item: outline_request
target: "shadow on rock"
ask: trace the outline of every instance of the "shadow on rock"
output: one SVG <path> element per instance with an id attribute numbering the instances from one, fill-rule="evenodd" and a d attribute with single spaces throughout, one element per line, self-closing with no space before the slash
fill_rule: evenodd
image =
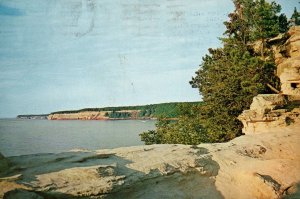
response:
<path id="1" fill-rule="evenodd" d="M 51 199 L 62 198 L 148 198 L 223 198 L 221 194 L 215 187 L 215 178 L 220 168 L 217 162 L 213 161 L 207 149 L 200 147 L 198 148 L 186 149 L 187 159 L 173 154 L 171 149 L 165 154 L 173 158 L 164 161 L 164 155 L 160 154 L 159 151 L 147 150 L 135 151 L 137 157 L 141 156 L 140 162 L 146 161 L 142 164 L 138 164 L 144 168 L 131 166 L 137 163 L 112 153 L 76 152 L 68 152 L 57 154 L 41 154 L 10 157 L 9 160 L 14 165 L 9 171 L 10 175 L 22 174 L 22 177 L 17 180 L 18 183 L 27 185 L 30 189 L 29 190 L 19 189 L 12 190 L 5 193 L 4 198 L 47 198 Z M 141 157 L 149 155 L 147 153 L 154 153 L 156 159 L 149 162 Z M 131 157 L 133 154 L 128 151 L 127 157 Z"/>
<path id="2" fill-rule="evenodd" d="M 142 179 L 144 180 L 137 181 L 126 188 L 119 191 L 115 193 L 110 194 L 107 198 L 113 199 L 114 198 L 128 198 L 143 199 L 162 198 L 166 199 L 181 198 L 187 198 L 194 199 L 199 198 L 214 199 L 223 198 L 222 194 L 216 189 L 215 182 L 215 176 L 217 175 L 220 168 L 217 162 L 213 160 L 210 155 L 208 155 L 197 159 L 196 164 L 196 168 L 192 168 L 185 172 L 181 172 L 179 171 L 167 173 L 167 175 L 161 175 L 161 171 L 157 169 L 153 170 Z"/>

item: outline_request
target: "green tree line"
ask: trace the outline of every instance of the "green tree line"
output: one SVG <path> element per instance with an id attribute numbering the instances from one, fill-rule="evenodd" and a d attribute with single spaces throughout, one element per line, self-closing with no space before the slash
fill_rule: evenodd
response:
<path id="1" fill-rule="evenodd" d="M 179 115 L 179 107 L 182 105 L 187 104 L 196 105 L 202 103 L 200 102 L 170 102 L 172 103 L 167 103 L 153 104 L 137 106 L 125 106 L 115 107 L 93 108 L 86 108 L 78 110 L 70 110 L 54 112 L 50 113 L 52 114 L 67 114 L 84 112 L 89 111 L 104 111 L 111 112 L 105 115 L 111 118 L 131 118 L 131 113 L 125 111 L 128 110 L 135 110 L 139 111 L 138 117 L 141 118 L 156 118 L 160 117 L 171 118 L 177 118 Z M 119 112 L 122 111 L 124 112 Z"/>
<path id="2" fill-rule="evenodd" d="M 123 112 L 114 111 L 110 112 L 106 112 L 105 116 L 110 117 L 108 118 L 121 119 L 127 119 L 131 118 L 131 115 L 133 115 L 129 112 Z"/>

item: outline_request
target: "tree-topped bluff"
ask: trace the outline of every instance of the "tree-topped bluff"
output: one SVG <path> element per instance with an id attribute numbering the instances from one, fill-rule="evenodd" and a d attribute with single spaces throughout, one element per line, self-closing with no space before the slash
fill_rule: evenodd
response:
<path id="1" fill-rule="evenodd" d="M 78 110 L 69 110 L 53 112 L 49 114 L 43 115 L 18 115 L 17 118 L 24 119 L 39 119 L 60 120 L 116 120 L 120 119 L 120 120 L 124 119 L 128 120 L 135 119 L 155 119 L 159 117 L 162 117 L 170 119 L 177 118 L 179 114 L 182 107 L 197 105 L 201 105 L 201 102 L 171 102 L 169 103 L 151 104 L 147 105 L 131 106 L 108 107 L 100 108 L 86 108 Z"/>
<path id="2" fill-rule="evenodd" d="M 155 119 L 159 117 L 174 118 L 178 117 L 179 113 L 180 107 L 185 106 L 189 106 L 201 104 L 201 102 L 174 102 L 170 103 L 166 103 L 135 106 L 110 107 L 100 108 L 87 108 L 78 110 L 53 112 L 48 117 L 48 119 L 53 120 L 120 120 L 124 119 L 128 120 L 135 119 Z"/>

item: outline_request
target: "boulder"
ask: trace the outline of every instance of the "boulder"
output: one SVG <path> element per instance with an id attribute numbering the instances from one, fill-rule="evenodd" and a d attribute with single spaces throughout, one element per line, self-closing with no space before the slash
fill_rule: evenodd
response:
<path id="1" fill-rule="evenodd" d="M 262 94 L 255 96 L 253 99 L 253 101 L 250 107 L 250 110 L 255 111 L 257 115 L 257 117 L 260 116 L 262 120 L 263 115 L 269 112 L 279 106 L 283 106 L 285 103 L 285 98 L 283 95 L 277 94 Z"/>

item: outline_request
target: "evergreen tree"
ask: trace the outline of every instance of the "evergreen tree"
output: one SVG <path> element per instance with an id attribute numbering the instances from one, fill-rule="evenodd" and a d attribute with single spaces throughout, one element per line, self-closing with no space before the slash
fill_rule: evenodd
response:
<path id="1" fill-rule="evenodd" d="M 203 98 L 204 105 L 195 107 L 182 111 L 182 115 L 177 122 L 170 123 L 159 120 L 156 131 L 146 132 L 141 135 L 142 140 L 153 141 L 156 143 L 171 143 L 194 144 L 202 142 L 218 142 L 227 141 L 237 136 L 241 135 L 242 124 L 237 120 L 237 116 L 242 113 L 243 110 L 248 109 L 254 96 L 261 93 L 272 93 L 266 84 L 270 84 L 278 88 L 279 82 L 274 73 L 276 67 L 270 50 L 267 49 L 266 42 L 268 38 L 275 36 L 280 32 L 287 30 L 286 18 L 284 15 L 278 16 L 281 6 L 273 2 L 269 3 L 264 0 L 234 0 L 235 8 L 234 12 L 229 14 L 229 21 L 225 22 L 226 30 L 224 34 L 228 37 L 222 39 L 224 45 L 222 48 L 214 49 L 209 49 L 209 54 L 204 57 L 200 68 L 190 82 L 193 87 L 198 89 Z M 262 46 L 260 56 L 256 54 L 251 44 L 257 40 L 261 41 Z"/>
<path id="2" fill-rule="evenodd" d="M 243 110 L 249 108 L 252 98 L 259 93 L 267 93 L 271 92 L 267 86 L 268 83 L 278 87 L 279 83 L 278 78 L 274 76 L 275 64 L 270 54 L 268 60 L 264 60 L 266 49 L 266 40 L 278 34 L 280 30 L 278 14 L 280 10 L 280 6 L 273 2 L 269 3 L 263 0 L 251 1 L 253 0 L 235 0 L 235 11 L 229 14 L 229 21 L 224 23 L 227 29 L 225 33 L 228 37 L 222 39 L 225 47 L 218 49 L 209 49 L 209 54 L 204 57 L 203 62 L 200 69 L 196 72 L 196 76 L 190 82 L 194 88 L 198 88 L 200 93 L 203 97 L 206 106 L 202 107 L 201 114 L 201 122 L 206 129 L 209 140 L 216 141 L 225 141 L 240 135 L 242 126 L 237 117 Z M 250 50 L 248 44 L 260 39 L 262 44 L 261 53 L 261 57 L 256 57 L 251 48 Z M 282 24 L 281 28 L 287 30 L 287 24 Z"/>
<path id="3" fill-rule="evenodd" d="M 294 11 L 291 17 L 291 25 L 300 25 L 300 12 L 298 12 L 296 7 L 295 6 Z"/>
<path id="4" fill-rule="evenodd" d="M 233 0 L 233 2 L 235 6 L 235 10 L 231 13 L 228 15 L 229 19 L 229 21 L 225 21 L 224 24 L 226 26 L 226 30 L 224 34 L 229 38 L 225 38 L 231 42 L 237 42 L 241 43 L 245 45 L 249 42 L 250 36 L 250 32 L 252 24 L 251 23 L 252 12 L 251 8 L 255 7 L 256 3 L 252 0 Z"/>
<path id="5" fill-rule="evenodd" d="M 191 83 L 193 87 L 198 88 L 205 104 L 201 109 L 200 113 L 201 117 L 201 123 L 207 130 L 208 140 L 213 142 L 220 141 L 227 141 L 241 134 L 241 123 L 237 120 L 237 116 L 245 109 L 249 108 L 250 105 L 254 96 L 260 93 L 266 93 L 270 92 L 267 87 L 267 83 L 275 84 L 276 80 L 274 73 L 275 65 L 271 62 L 264 61 L 257 57 L 252 56 L 250 52 L 244 49 L 243 46 L 233 48 L 229 45 L 221 49 L 209 50 L 211 53 L 204 58 L 200 69 L 196 72 L 196 76 L 192 79 Z"/>
<path id="6" fill-rule="evenodd" d="M 285 14 L 280 14 L 279 19 L 278 17 L 279 23 L 279 31 L 280 33 L 284 33 L 288 31 L 289 25 L 287 18 Z"/>
<path id="7" fill-rule="evenodd" d="M 230 43 L 241 43 L 245 45 L 250 41 L 254 42 L 260 40 L 262 45 L 261 50 L 261 55 L 264 59 L 265 53 L 266 39 L 277 35 L 280 31 L 282 32 L 286 31 L 288 27 L 288 23 L 285 23 L 285 15 L 277 16 L 281 9 L 281 6 L 275 3 L 276 2 L 269 3 L 264 0 L 234 0 L 235 8 L 234 12 L 229 14 L 229 21 L 225 22 L 226 30 L 224 34 L 229 37 L 222 40 L 225 42 Z"/>
<path id="8" fill-rule="evenodd" d="M 251 36 L 254 41 L 256 40 L 260 40 L 262 45 L 261 50 L 261 55 L 264 59 L 265 55 L 266 39 L 275 36 L 279 33 L 279 22 L 277 14 L 281 11 L 281 6 L 275 3 L 276 2 L 269 3 L 264 0 L 259 0 L 257 1 L 256 2 L 256 6 L 252 7 L 251 10 L 252 16 L 251 18 L 253 26 L 253 30 L 251 32 Z"/>

